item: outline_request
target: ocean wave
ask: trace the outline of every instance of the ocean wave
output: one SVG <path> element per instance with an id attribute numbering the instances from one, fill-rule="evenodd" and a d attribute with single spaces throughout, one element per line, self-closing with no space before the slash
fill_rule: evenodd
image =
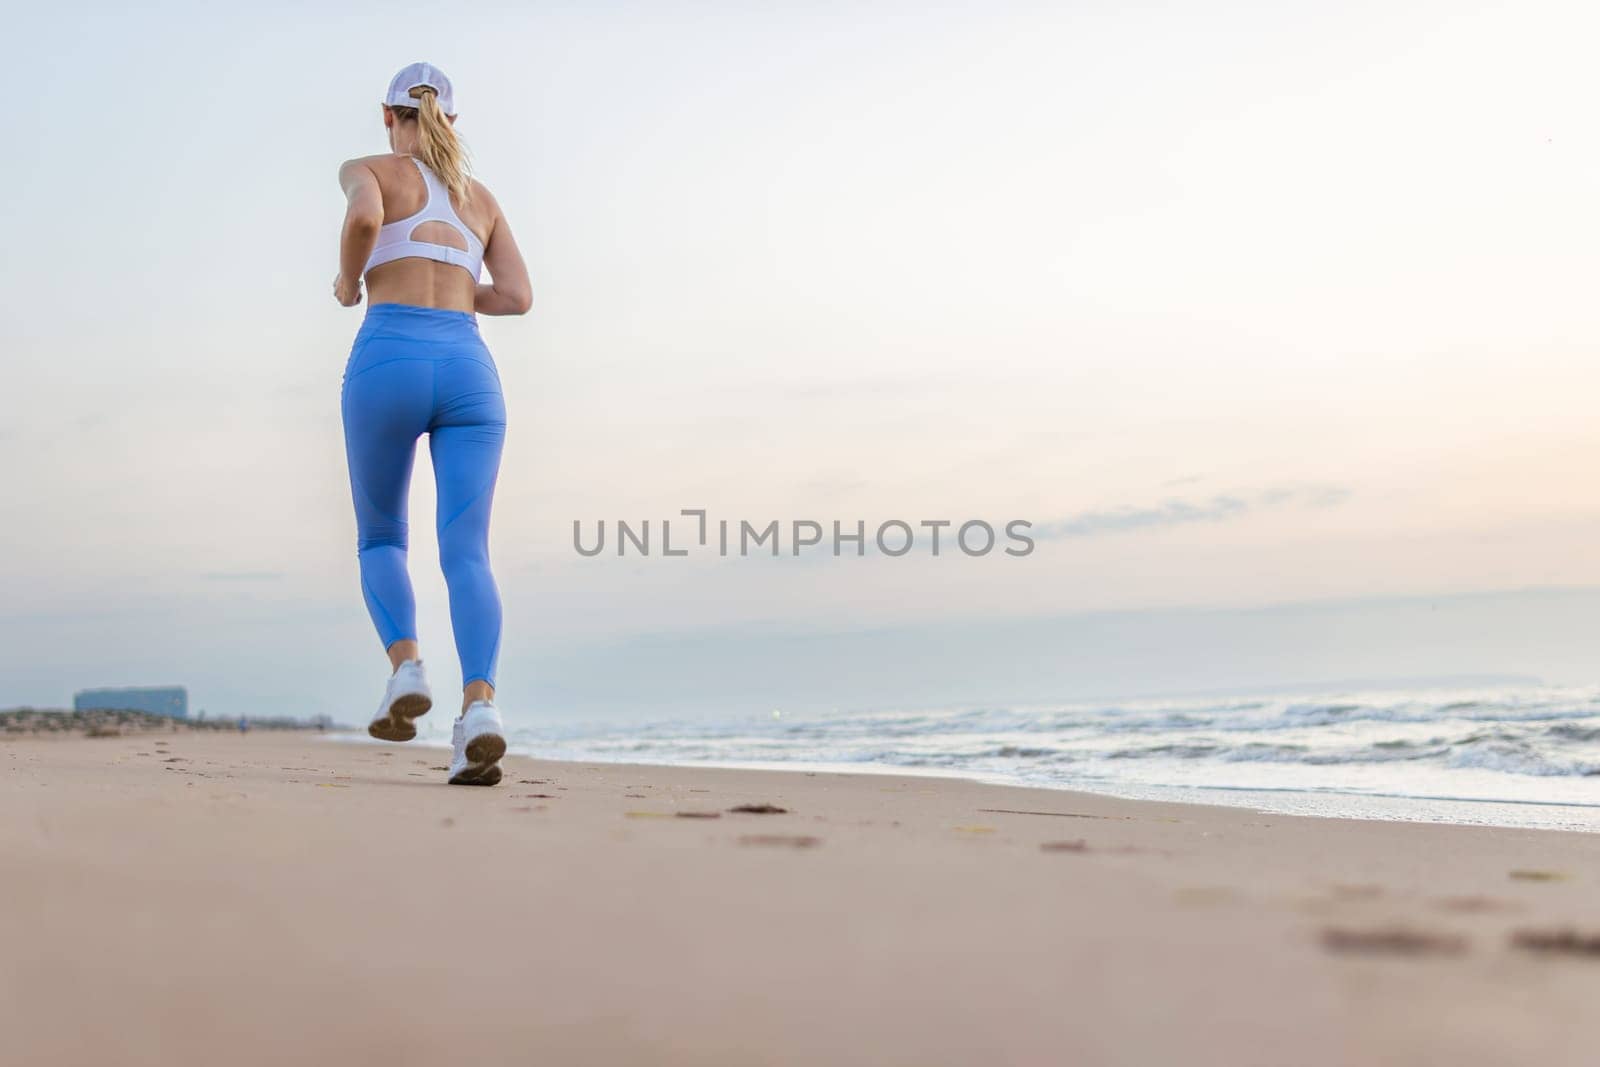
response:
<path id="1" fill-rule="evenodd" d="M 1592 704 L 1581 706 L 1496 704 L 1488 702 L 1461 702 L 1440 706 L 1424 704 L 1373 705 L 1351 704 L 1318 705 L 1314 704 L 1294 705 L 1284 709 L 1279 725 L 1296 727 L 1325 726 L 1356 722 L 1423 723 L 1452 719 L 1472 721 L 1525 722 L 1560 721 L 1595 717 L 1600 714 L 1600 708 Z"/>
<path id="2" fill-rule="evenodd" d="M 1306 762 L 1310 752 L 1309 746 L 1294 744 L 1276 744 L 1261 742 L 1254 742 L 1231 748 L 1223 754 L 1223 758 L 1231 762 Z"/>
<path id="3" fill-rule="evenodd" d="M 1032 759 L 1060 755 L 1059 750 L 1051 748 L 1029 747 L 1010 745 L 1004 745 L 992 751 L 991 756 L 1001 758 L 1011 758 Z"/>
<path id="4" fill-rule="evenodd" d="M 1457 749 L 1449 755 L 1446 763 L 1450 768 L 1486 770 L 1507 774 L 1542 777 L 1592 776 L 1600 773 L 1600 765 L 1593 761 L 1560 758 L 1553 754 L 1541 753 L 1525 745 L 1510 745 L 1497 743 Z"/>
<path id="5" fill-rule="evenodd" d="M 1119 749 L 1105 754 L 1106 759 L 1143 759 L 1158 758 L 1195 759 L 1215 755 L 1222 751 L 1223 746 L 1212 744 L 1181 744 L 1176 743 L 1134 748 Z"/>

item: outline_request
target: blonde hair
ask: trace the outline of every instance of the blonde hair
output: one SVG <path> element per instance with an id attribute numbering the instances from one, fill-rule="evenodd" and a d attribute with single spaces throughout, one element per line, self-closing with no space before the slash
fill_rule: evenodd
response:
<path id="1" fill-rule="evenodd" d="M 470 163 L 464 146 L 438 104 L 436 91 L 430 85 L 412 88 L 409 95 L 418 100 L 418 107 L 391 107 L 400 120 L 416 120 L 419 126 L 419 156 L 462 204 L 468 202 L 470 186 Z"/>

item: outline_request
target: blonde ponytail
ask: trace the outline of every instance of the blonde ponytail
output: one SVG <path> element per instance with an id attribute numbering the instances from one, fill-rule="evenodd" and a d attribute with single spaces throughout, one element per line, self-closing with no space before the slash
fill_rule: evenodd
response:
<path id="1" fill-rule="evenodd" d="M 417 108 L 396 107 L 392 109 L 403 119 L 415 119 L 418 123 L 418 153 L 421 159 L 439 178 L 460 203 L 465 204 L 470 197 L 469 162 L 465 148 L 438 104 L 436 91 L 430 86 L 423 85 L 410 90 L 410 96 L 418 100 Z"/>

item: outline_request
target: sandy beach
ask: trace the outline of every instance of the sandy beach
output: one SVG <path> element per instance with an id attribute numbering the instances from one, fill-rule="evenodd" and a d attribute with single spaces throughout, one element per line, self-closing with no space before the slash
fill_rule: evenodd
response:
<path id="1" fill-rule="evenodd" d="M 1600 867 L 1600 838 L 1577 833 L 1307 819 L 916 777 L 560 763 L 511 758 L 499 789 L 445 788 L 439 749 L 342 743 L 311 734 L 173 734 L 0 741 L 0 1027 L 11 1064 L 531 1063 L 842 1064 L 1590 1064 L 1600 1041 Z"/>

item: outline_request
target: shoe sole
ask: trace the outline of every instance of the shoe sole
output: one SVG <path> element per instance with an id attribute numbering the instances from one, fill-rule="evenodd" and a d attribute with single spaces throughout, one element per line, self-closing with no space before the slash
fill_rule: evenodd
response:
<path id="1" fill-rule="evenodd" d="M 498 764 L 505 752 L 507 745 L 504 737 L 498 734 L 489 733 L 478 736 L 467 744 L 465 754 L 469 765 L 449 780 L 449 784 L 491 786 L 496 784 L 502 779 L 502 771 Z"/>
<path id="2" fill-rule="evenodd" d="M 369 735 L 380 740 L 395 742 L 405 742 L 416 738 L 417 729 L 413 720 L 426 714 L 431 708 L 431 698 L 422 694 L 408 694 L 397 698 L 391 706 L 386 717 L 374 720 L 368 727 Z"/>

